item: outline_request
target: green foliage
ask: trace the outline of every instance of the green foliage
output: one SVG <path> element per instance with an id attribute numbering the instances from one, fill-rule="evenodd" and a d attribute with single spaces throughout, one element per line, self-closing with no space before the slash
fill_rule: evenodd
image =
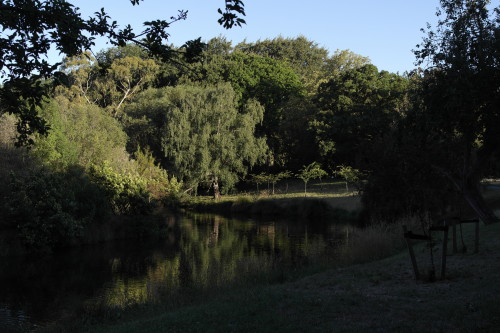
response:
<path id="1" fill-rule="evenodd" d="M 259 174 L 254 174 L 250 175 L 250 178 L 251 182 L 255 183 L 257 187 L 257 191 L 259 191 L 259 185 L 268 182 L 267 175 L 266 173 L 261 173 Z"/>
<path id="2" fill-rule="evenodd" d="M 340 165 L 334 173 L 340 176 L 344 179 L 346 183 L 346 188 L 348 192 L 348 183 L 350 183 L 355 184 L 359 192 L 361 185 L 362 177 L 365 176 L 363 172 L 357 169 L 352 168 L 351 166 L 341 165 Z"/>
<path id="3" fill-rule="evenodd" d="M 138 149 L 135 154 L 134 153 L 137 167 L 136 168 L 139 176 L 146 181 L 147 187 L 148 190 L 155 199 L 161 199 L 167 197 L 176 197 L 181 194 L 182 182 L 177 181 L 176 177 L 169 178 L 166 170 L 162 169 L 156 162 L 149 148 L 143 149 Z"/>
<path id="4" fill-rule="evenodd" d="M 89 52 L 65 59 L 61 67 L 66 76 L 65 86 L 58 86 L 58 92 L 72 99 L 83 100 L 90 104 L 95 104 L 104 108 L 109 107 L 112 115 L 116 117 L 123 103 L 153 82 L 159 72 L 159 66 L 156 61 L 147 58 L 132 46 L 112 49 L 100 56 L 105 60 L 104 64 L 99 63 Z M 127 54 L 139 54 L 141 57 Z"/>
<path id="5" fill-rule="evenodd" d="M 136 215 L 143 215 L 151 213 L 154 205 L 151 201 L 150 194 L 147 189 L 147 181 L 142 177 L 117 172 L 106 163 L 101 165 L 92 165 L 89 170 L 89 176 L 95 184 L 99 186 L 105 194 L 108 199 L 115 214 Z"/>
<path id="6" fill-rule="evenodd" d="M 205 83 L 214 85 L 224 82 L 229 82 L 233 88 L 240 103 L 245 103 L 248 99 L 255 98 L 270 112 L 280 103 L 286 101 L 290 96 L 302 94 L 302 85 L 298 76 L 294 71 L 286 62 L 259 55 L 251 54 L 247 54 L 240 52 L 230 52 L 229 55 L 227 50 L 228 46 L 219 46 L 213 45 L 212 48 L 207 50 L 206 58 L 210 61 L 206 64 L 198 64 L 193 71 L 187 73 L 187 79 L 193 81 L 201 81 Z M 224 45 L 223 40 L 219 42 Z M 220 51 L 215 50 L 222 47 Z M 216 43 L 217 40 L 211 43 Z"/>
<path id="7" fill-rule="evenodd" d="M 259 191 L 258 186 L 263 183 L 267 183 L 269 189 L 269 184 L 272 184 L 272 193 L 274 196 L 275 190 L 275 184 L 279 181 L 286 178 L 290 178 L 293 174 L 289 171 L 284 171 L 278 173 L 272 174 L 268 174 L 264 172 L 263 172 L 259 174 L 252 174 L 250 179 L 253 182 L 257 185 L 257 191 Z"/>
<path id="8" fill-rule="evenodd" d="M 317 104 L 321 110 L 311 124 L 316 133 L 318 145 L 321 153 L 332 169 L 335 161 L 363 168 L 367 168 L 366 153 L 370 151 L 370 146 L 382 138 L 399 117 L 401 113 L 407 106 L 407 80 L 400 76 L 383 71 L 379 72 L 374 65 L 366 65 L 361 68 L 350 70 L 321 85 L 317 98 Z"/>
<path id="9" fill-rule="evenodd" d="M 34 150 L 36 155 L 46 164 L 54 167 L 63 168 L 76 164 L 80 165 L 86 168 L 95 163 L 101 163 L 107 159 L 115 166 L 123 165 L 129 159 L 125 152 L 126 135 L 117 121 L 96 106 L 85 103 L 71 102 L 60 96 L 41 106 L 40 114 L 49 122 L 52 129 L 49 135 L 45 137 L 39 137 Z"/>
<path id="10" fill-rule="evenodd" d="M 282 161 L 281 155 L 285 153 L 284 141 L 280 136 L 280 129 L 282 125 L 282 120 L 286 111 L 283 106 L 291 97 L 303 95 L 303 89 L 299 77 L 287 63 L 262 56 L 252 55 L 237 52 L 232 54 L 223 75 L 225 80 L 231 83 L 237 95 L 241 97 L 243 101 L 253 98 L 257 99 L 264 107 L 264 117 L 262 122 L 258 128 L 258 132 L 266 136 L 272 155 L 272 159 Z"/>
<path id="11" fill-rule="evenodd" d="M 242 96 L 242 100 L 244 101 L 250 98 L 255 98 L 268 109 L 272 109 L 276 105 L 284 101 L 290 96 L 296 94 L 300 94 L 302 87 L 298 77 L 286 63 L 257 55 L 248 55 L 241 53 L 233 53 L 230 57 L 223 74 L 224 79 L 231 83 L 237 95 Z"/>
<path id="12" fill-rule="evenodd" d="M 0 98 L 6 112 L 19 116 L 18 144 L 32 144 L 33 140 L 30 136 L 36 132 L 47 134 L 48 126 L 37 113 L 36 109 L 50 92 L 50 87 L 42 84 L 40 80 L 53 77 L 58 64 L 53 65 L 46 61 L 46 55 L 52 47 L 69 58 L 90 49 L 94 44 L 95 36 L 106 37 L 112 45 L 123 46 L 129 41 L 143 46 L 151 53 L 166 61 L 172 60 L 173 47 L 166 44 L 170 35 L 166 31 L 172 23 L 186 18 L 187 12 L 180 10 L 178 15 L 170 17 L 170 21 L 160 20 L 144 22 L 144 30 L 136 34 L 129 25 L 120 30 L 116 21 L 112 21 L 103 8 L 88 19 L 83 19 L 78 8 L 66 1 L 48 1 L 36 0 L 22 1 L 6 0 L 1 3 L 0 22 L 3 29 L 0 38 L 2 53 L 0 57 L 0 69 L 2 76 L 9 78 L 0 89 Z M 218 22 L 226 28 L 246 23 L 240 16 L 245 14 L 243 1 L 237 0 L 230 0 L 225 2 L 225 11 L 219 10 L 221 17 Z M 192 59 L 194 49 L 202 50 L 198 47 L 188 47 L 184 48 L 186 54 Z M 139 4 L 139 0 L 130 0 L 133 5 Z M 200 45 L 195 41 L 184 45 Z"/>
<path id="13" fill-rule="evenodd" d="M 347 50 L 337 51 L 330 57 L 327 50 L 320 47 L 315 43 L 301 36 L 293 39 L 280 37 L 251 43 L 242 42 L 233 48 L 225 38 L 221 37 L 210 40 L 204 53 L 204 61 L 196 65 L 194 70 L 186 73 L 190 80 L 213 84 L 223 81 L 230 82 L 242 101 L 255 97 L 265 108 L 264 119 L 257 129 L 259 134 L 265 135 L 270 151 L 267 163 L 270 167 L 276 164 L 279 168 L 297 170 L 303 165 L 319 159 L 319 152 L 315 139 L 315 133 L 308 124 L 314 121 L 318 112 L 312 100 L 319 84 L 350 70 L 356 69 L 368 63 L 368 59 L 355 54 Z"/>
<path id="14" fill-rule="evenodd" d="M 327 175 L 327 172 L 323 170 L 319 164 L 320 163 L 314 162 L 304 167 L 303 167 L 296 176 L 297 178 L 301 179 L 304 183 L 304 193 L 307 193 L 307 184 L 309 180 L 314 179 L 321 178 Z"/>
<path id="15" fill-rule="evenodd" d="M 106 216 L 108 209 L 105 198 L 99 188 L 90 182 L 81 169 L 73 168 L 64 173 L 54 173 L 44 170 L 32 174 L 25 178 L 20 178 L 13 174 L 11 184 L 10 195 L 6 201 L 10 216 L 18 225 L 20 237 L 27 246 L 35 248 L 51 248 L 68 245 L 71 241 L 82 235 L 83 228 L 93 221 L 102 219 Z"/>
<path id="16" fill-rule="evenodd" d="M 148 132 L 146 138 L 143 132 L 130 127 L 126 129 L 144 137 L 138 139 L 141 146 L 150 146 L 162 165 L 180 180 L 195 190 L 200 183 L 211 182 L 217 177 L 223 184 L 223 190 L 229 190 L 238 180 L 238 176 L 244 176 L 249 166 L 256 164 L 262 157 L 265 151 L 264 139 L 255 138 L 255 125 L 262 121 L 263 109 L 255 100 L 247 101 L 239 111 L 234 90 L 228 84 L 215 87 L 179 86 L 173 88 L 151 89 L 143 93 L 137 98 L 137 102 L 126 109 L 130 118 L 137 119 Z M 138 121 L 132 121 L 133 125 Z"/>
<path id="17" fill-rule="evenodd" d="M 70 57 L 65 57 L 59 69 L 65 75 L 60 75 L 59 79 L 60 85 L 56 87 L 56 92 L 65 96 L 71 100 L 78 99 L 82 99 L 90 104 L 96 103 L 98 99 L 96 93 L 95 94 L 97 81 L 101 75 L 95 59 L 89 51 Z"/>
<path id="18" fill-rule="evenodd" d="M 154 60 L 148 59 L 144 60 L 136 56 L 132 57 L 119 58 L 112 63 L 108 72 L 109 79 L 114 81 L 114 93 L 117 97 L 113 104 L 116 108 L 114 114 L 116 116 L 118 110 L 125 100 L 130 98 L 150 82 L 154 80 L 156 72 L 157 72 L 159 67 Z"/>
<path id="19" fill-rule="evenodd" d="M 316 43 L 303 36 L 293 38 L 288 38 L 278 37 L 273 39 L 259 40 L 254 43 L 250 43 L 242 42 L 234 48 L 248 54 L 253 54 L 271 58 L 279 61 L 283 61 L 289 64 L 299 76 L 305 88 L 311 95 L 316 93 L 319 84 L 347 70 L 354 69 L 369 63 L 368 58 L 360 56 L 347 50 L 337 51 L 330 57 L 327 49 L 321 47 Z"/>
<path id="20" fill-rule="evenodd" d="M 269 57 L 239 52 L 228 52 L 228 45 L 222 40 L 219 46 L 214 45 L 212 49 L 208 50 L 206 55 L 207 63 L 198 63 L 193 71 L 187 72 L 187 80 L 215 85 L 224 82 L 229 82 L 235 91 L 239 106 L 251 99 L 256 99 L 264 108 L 264 118 L 257 128 L 258 134 L 266 137 L 268 145 L 272 153 L 272 160 L 281 160 L 281 155 L 285 153 L 285 141 L 280 136 L 280 129 L 283 117 L 287 111 L 283 108 L 285 103 L 295 96 L 304 96 L 304 90 L 299 76 L 289 64 L 282 60 L 276 60 Z"/>
<path id="21" fill-rule="evenodd" d="M 96 59 L 101 67 L 104 69 L 110 68 L 113 62 L 118 59 L 122 59 L 128 57 L 136 57 L 145 60 L 150 58 L 150 56 L 145 48 L 139 45 L 131 43 L 128 43 L 124 46 L 117 46 L 102 50 L 96 54 Z"/>

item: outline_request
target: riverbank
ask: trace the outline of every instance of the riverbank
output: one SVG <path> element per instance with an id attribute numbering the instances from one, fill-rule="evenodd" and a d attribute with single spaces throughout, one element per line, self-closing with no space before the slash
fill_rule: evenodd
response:
<path id="1" fill-rule="evenodd" d="M 285 195 L 268 195 L 262 196 L 252 195 L 226 196 L 221 199 L 216 201 L 209 197 L 201 197 L 191 198 L 181 203 L 182 208 L 189 211 L 212 213 L 228 216 L 240 216 L 260 218 L 286 218 L 309 219 L 327 219 L 332 222 L 352 223 L 357 221 L 361 207 L 361 199 L 359 195 L 352 193 L 336 194 L 320 193 L 322 194 L 315 193 L 305 196 L 301 193 L 294 193 Z"/>
<path id="2" fill-rule="evenodd" d="M 330 331 L 353 332 L 367 331 L 392 332 L 406 331 L 411 332 L 494 332 L 500 325 L 499 307 L 500 277 L 500 223 L 489 226 L 481 225 L 479 254 L 457 254 L 448 257 L 447 279 L 434 282 L 415 282 L 407 252 L 401 249 L 399 253 L 385 259 L 332 269 L 297 279 L 287 278 L 272 285 L 257 285 L 247 288 L 236 288 L 222 294 L 207 294 L 202 300 L 173 309 L 158 304 L 127 310 L 106 318 L 88 318 L 84 321 L 73 321 L 71 329 L 86 332 L 288 332 L 321 332 Z M 466 226 L 464 230 L 464 242 L 473 248 L 473 226 Z M 428 260 L 428 250 L 424 244 L 420 244 L 415 251 L 422 260 Z M 352 246 L 357 248 L 361 244 L 372 244 L 374 253 L 378 248 L 370 241 L 360 239 Z"/>
<path id="3" fill-rule="evenodd" d="M 166 221 L 164 213 L 159 212 L 149 215 L 111 215 L 105 222 L 99 223 L 95 222 L 85 226 L 82 231 L 80 236 L 69 239 L 63 247 L 53 249 L 48 247 L 30 247 L 24 244 L 22 237 L 19 234 L 19 228 L 0 229 L 0 258 L 12 256 L 21 256 L 36 253 L 41 255 L 55 251 L 56 252 L 78 247 L 120 240 L 129 239 L 139 240 L 140 239 L 151 239 L 164 237 L 170 227 Z"/>

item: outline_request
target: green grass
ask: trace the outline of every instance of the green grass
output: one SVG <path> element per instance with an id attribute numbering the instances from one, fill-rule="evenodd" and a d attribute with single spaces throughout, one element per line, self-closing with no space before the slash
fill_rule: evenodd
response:
<path id="1" fill-rule="evenodd" d="M 329 332 L 359 332 L 363 331 L 378 332 L 494 332 L 500 325 L 499 307 L 500 277 L 500 224 L 481 228 L 481 244 L 479 254 L 461 254 L 448 257 L 448 276 L 446 280 L 432 283 L 414 282 L 406 251 L 385 259 L 364 264 L 334 269 L 277 285 L 240 289 L 208 299 L 204 303 L 167 311 L 159 309 L 128 315 L 112 322 L 86 326 L 84 332 Z M 465 230 L 465 241 L 470 243 L 473 238 L 472 228 L 468 226 Z M 422 244 L 416 248 L 419 255 L 427 250 Z"/>
<path id="2" fill-rule="evenodd" d="M 299 218 L 327 218 L 333 221 L 351 222 L 356 220 L 361 209 L 361 197 L 353 192 L 346 192 L 344 182 L 313 183 L 308 187 L 312 190 L 305 194 L 301 183 L 296 181 L 290 181 L 285 193 L 277 187 L 276 194 L 270 194 L 268 190 L 264 190 L 257 193 L 253 192 L 222 196 L 220 200 L 215 200 L 211 197 L 207 196 L 189 197 L 180 204 L 186 209 L 201 212 L 209 212 L 227 215 L 243 215 L 249 217 L 272 218 L 278 217 Z"/>

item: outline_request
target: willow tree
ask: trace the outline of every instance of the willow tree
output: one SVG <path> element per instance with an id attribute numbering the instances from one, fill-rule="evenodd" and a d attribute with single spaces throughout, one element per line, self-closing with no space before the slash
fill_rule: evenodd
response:
<path id="1" fill-rule="evenodd" d="M 206 61 L 195 64 L 194 69 L 188 72 L 182 80 L 188 79 L 192 81 L 215 85 L 222 82 L 230 82 L 241 104 L 250 99 L 256 99 L 264 108 L 264 119 L 257 129 L 258 134 L 266 137 L 270 152 L 269 165 L 278 164 L 282 166 L 288 161 L 287 143 L 288 138 L 284 138 L 282 129 L 283 119 L 287 110 L 283 109 L 285 105 L 292 97 L 303 95 L 303 88 L 298 75 L 288 63 L 268 57 L 252 54 L 247 54 L 240 52 L 232 52 L 228 54 L 230 46 L 224 39 L 210 41 L 209 50 L 204 55 Z"/>
<path id="2" fill-rule="evenodd" d="M 182 85 L 175 87 L 148 90 L 140 96 L 136 105 L 128 110 L 135 109 L 135 114 L 141 114 L 137 109 L 148 110 L 148 116 L 155 119 L 150 123 L 158 129 L 151 132 L 160 136 L 161 148 L 164 155 L 163 165 L 179 179 L 195 189 L 202 183 L 208 183 L 213 189 L 214 197 L 219 199 L 220 191 L 228 191 L 238 180 L 240 176 L 244 176 L 250 167 L 263 158 L 267 148 L 263 138 L 257 138 L 254 134 L 256 125 L 262 121 L 264 109 L 256 100 L 250 100 L 239 108 L 235 92 L 228 83 L 219 86 L 206 87 Z"/>

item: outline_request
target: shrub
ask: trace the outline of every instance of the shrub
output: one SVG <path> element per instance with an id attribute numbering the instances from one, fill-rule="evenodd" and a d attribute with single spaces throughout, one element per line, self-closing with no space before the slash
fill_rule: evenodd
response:
<path id="1" fill-rule="evenodd" d="M 182 182 L 180 182 L 174 177 L 169 178 L 166 170 L 162 169 L 159 165 L 157 165 L 151 151 L 147 148 L 143 150 L 139 148 L 135 153 L 135 159 L 137 172 L 139 176 L 145 180 L 147 188 L 151 195 L 156 199 L 175 198 L 179 196 L 182 186 Z"/>
<path id="2" fill-rule="evenodd" d="M 77 168 L 71 168 L 66 173 L 54 173 L 43 169 L 24 178 L 17 177 L 13 173 L 11 177 L 10 190 L 11 194 L 6 203 L 10 217 L 16 222 L 19 229 L 19 235 L 26 245 L 37 248 L 52 248 L 67 245 L 74 239 L 81 236 L 84 227 L 92 221 L 103 218 L 108 210 L 105 200 L 100 190 L 90 182 L 81 169 Z"/>
<path id="3" fill-rule="evenodd" d="M 114 214 L 137 215 L 135 214 L 143 215 L 151 213 L 153 206 L 149 192 L 147 189 L 147 181 L 143 178 L 139 176 L 133 176 L 129 174 L 119 173 L 114 170 L 106 163 L 100 166 L 92 165 L 89 170 L 89 174 L 93 182 L 101 188 L 110 202 Z"/>

